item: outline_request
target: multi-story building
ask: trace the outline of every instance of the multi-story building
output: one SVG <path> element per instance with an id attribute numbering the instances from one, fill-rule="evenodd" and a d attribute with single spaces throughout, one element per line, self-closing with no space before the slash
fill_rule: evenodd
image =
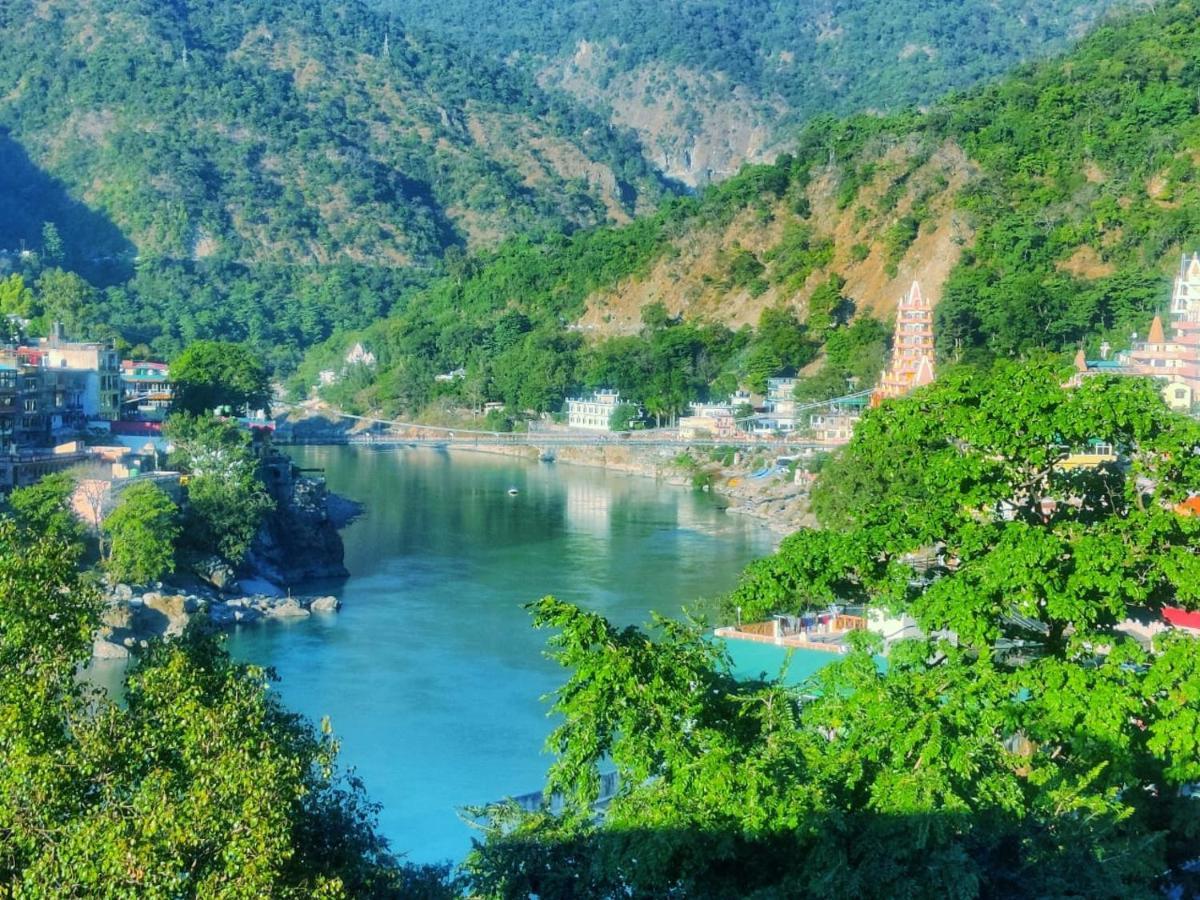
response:
<path id="1" fill-rule="evenodd" d="M 0 347 L 0 492 L 28 484 L 47 473 L 70 466 L 86 456 L 67 442 L 94 426 L 107 426 L 119 413 L 118 356 L 111 343 L 68 343 L 57 324 L 50 338 L 39 339 L 35 345 Z"/>
<path id="2" fill-rule="evenodd" d="M 160 421 L 165 418 L 173 398 L 173 390 L 169 380 L 169 367 L 164 363 L 126 360 L 121 362 L 120 374 L 121 396 L 121 419 L 129 421 Z"/>
<path id="3" fill-rule="evenodd" d="M 611 423 L 612 414 L 620 403 L 618 390 L 599 390 L 594 392 L 590 398 L 570 398 L 566 400 L 568 415 L 568 427 L 605 432 L 612 432 Z"/>
<path id="4" fill-rule="evenodd" d="M 689 404 L 690 414 L 679 419 L 679 434 L 682 439 L 689 440 L 705 437 L 720 439 L 734 438 L 738 431 L 735 413 L 735 407 L 732 402 L 718 403 L 694 402 Z"/>
<path id="5" fill-rule="evenodd" d="M 813 441 L 833 447 L 844 445 L 852 439 L 854 428 L 861 417 L 861 409 L 834 406 L 825 408 L 822 412 L 809 416 L 809 428 Z"/>
<path id="6" fill-rule="evenodd" d="M 120 418 L 121 392 L 119 369 L 119 356 L 112 342 L 69 342 L 65 340 L 61 324 L 55 323 L 50 337 L 39 339 L 35 348 L 43 353 L 43 367 L 48 370 L 79 373 L 79 392 L 77 408 L 89 421 L 112 421 Z M 60 379 L 65 384 L 71 379 Z"/>
<path id="7" fill-rule="evenodd" d="M 768 378 L 764 408 L 766 416 L 760 420 L 760 427 L 773 431 L 790 432 L 797 428 L 797 418 L 795 394 L 797 379 L 793 377 Z"/>
<path id="8" fill-rule="evenodd" d="M 923 296 L 918 283 L 914 281 L 898 305 L 890 363 L 881 376 L 880 382 L 871 397 L 872 406 L 886 399 L 903 396 L 915 389 L 932 382 L 935 376 L 934 363 L 935 348 L 934 344 L 933 307 Z"/>
<path id="9" fill-rule="evenodd" d="M 19 372 L 15 363 L 0 360 L 0 456 L 7 456 L 16 450 L 16 429 L 20 414 L 20 401 Z"/>

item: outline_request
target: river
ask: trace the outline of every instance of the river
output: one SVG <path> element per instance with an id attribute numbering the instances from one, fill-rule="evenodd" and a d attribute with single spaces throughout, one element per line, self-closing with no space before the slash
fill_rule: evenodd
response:
<path id="1" fill-rule="evenodd" d="M 584 605 L 621 624 L 644 624 L 652 609 L 675 615 L 685 603 L 709 611 L 748 561 L 771 551 L 772 537 L 761 525 L 725 513 L 705 494 L 599 470 L 468 453 L 344 446 L 293 448 L 300 466 L 324 468 L 330 489 L 365 504 L 367 513 L 343 531 L 349 580 L 313 588 L 338 594 L 345 603 L 340 614 L 242 627 L 230 636 L 234 656 L 275 668 L 284 703 L 318 721 L 327 714 L 342 745 L 341 763 L 355 768 L 372 798 L 383 804 L 379 824 L 396 849 L 418 863 L 462 858 L 472 834 L 455 809 L 540 789 L 550 758 L 541 748 L 552 726 L 542 697 L 562 682 L 565 673 L 544 656 L 546 634 L 533 631 L 524 605 L 547 593 Z M 736 646 L 737 665 L 747 670 L 777 669 L 783 657 L 773 647 Z M 819 653 L 791 661 L 791 672 L 810 671 L 827 660 Z"/>

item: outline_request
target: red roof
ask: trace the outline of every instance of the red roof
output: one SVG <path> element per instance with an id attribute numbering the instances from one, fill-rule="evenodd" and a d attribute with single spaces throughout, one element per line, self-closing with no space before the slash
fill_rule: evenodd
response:
<path id="1" fill-rule="evenodd" d="M 161 435 L 162 423 L 154 422 L 126 421 L 113 421 L 111 425 L 111 434 L 131 436 L 150 435 Z"/>
<path id="2" fill-rule="evenodd" d="M 1180 608 L 1170 607 L 1163 607 L 1163 616 L 1171 625 L 1181 628 L 1200 630 L 1200 611 L 1187 611 Z"/>

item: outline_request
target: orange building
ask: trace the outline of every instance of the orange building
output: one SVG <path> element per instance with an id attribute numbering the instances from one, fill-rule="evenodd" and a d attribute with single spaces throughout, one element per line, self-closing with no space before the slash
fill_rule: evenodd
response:
<path id="1" fill-rule="evenodd" d="M 903 396 L 915 389 L 932 382 L 935 378 L 934 355 L 933 307 L 923 296 L 918 283 L 914 281 L 911 287 L 898 306 L 890 364 L 882 374 L 880 381 L 871 398 L 871 405 L 876 406 L 886 399 Z"/>

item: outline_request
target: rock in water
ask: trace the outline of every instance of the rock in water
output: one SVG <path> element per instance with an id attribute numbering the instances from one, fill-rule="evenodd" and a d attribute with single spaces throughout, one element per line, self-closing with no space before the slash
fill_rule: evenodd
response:
<path id="1" fill-rule="evenodd" d="M 185 597 L 181 595 L 162 595 L 154 592 L 143 595 L 144 606 L 139 612 L 139 629 L 143 629 L 166 636 L 177 636 L 181 634 L 190 620 Z M 161 622 L 153 621 L 156 615 L 165 620 Z"/>
<path id="2" fill-rule="evenodd" d="M 309 607 L 312 612 L 335 612 L 340 609 L 341 603 L 335 596 L 324 596 L 316 598 L 312 601 Z"/>
<path id="3" fill-rule="evenodd" d="M 127 630 L 132 628 L 134 614 L 127 600 L 108 603 L 101 613 L 101 624 L 110 628 Z"/>
<path id="4" fill-rule="evenodd" d="M 194 573 L 204 581 L 222 593 L 234 593 L 240 590 L 233 568 L 218 556 L 209 556 L 197 562 L 193 567 Z"/>
<path id="5" fill-rule="evenodd" d="M 348 573 L 343 564 L 344 548 L 336 523 L 330 515 L 330 499 L 323 480 L 299 477 L 290 466 L 272 468 L 275 476 L 267 482 L 277 508 L 269 514 L 255 539 L 245 562 L 245 569 L 278 584 L 289 584 L 310 579 L 345 577 Z"/>
<path id="6" fill-rule="evenodd" d="M 304 617 L 310 614 L 298 601 L 293 598 L 288 598 L 268 608 L 268 614 L 273 617 L 281 618 L 298 617 Z"/>
<path id="7" fill-rule="evenodd" d="M 93 646 L 93 657 L 99 659 L 127 659 L 130 655 L 128 648 L 122 645 L 113 642 L 101 637 L 97 637 L 94 641 Z"/>

